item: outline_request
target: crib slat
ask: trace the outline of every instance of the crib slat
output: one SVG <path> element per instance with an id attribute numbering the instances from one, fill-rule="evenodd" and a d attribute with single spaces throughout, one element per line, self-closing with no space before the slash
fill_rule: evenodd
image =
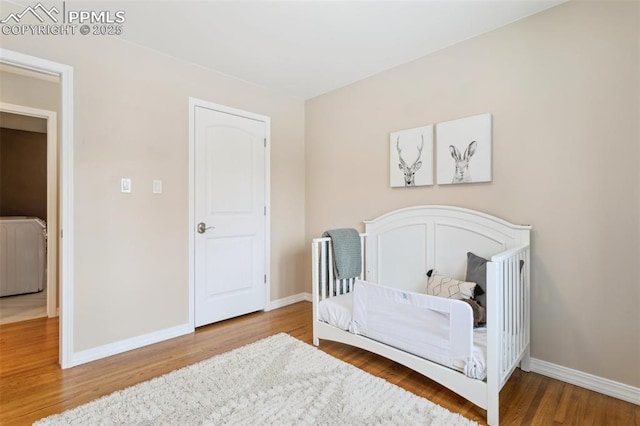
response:
<path id="1" fill-rule="evenodd" d="M 529 273 L 525 270 L 522 275 L 522 285 L 524 289 L 524 295 L 525 299 L 524 306 L 524 320 L 525 328 L 524 333 L 525 335 L 524 340 L 524 344 L 528 345 L 531 340 L 530 330 L 531 326 L 530 319 L 530 307 L 529 303 L 531 296 L 529 286 L 529 279 L 528 281 Z M 522 261 L 524 261 L 524 267 L 528 269 L 529 267 L 529 252 L 525 252 L 527 253 L 522 253 Z"/>
<path id="2" fill-rule="evenodd" d="M 524 269 L 520 272 L 520 285 L 522 289 L 522 348 L 528 345 L 529 339 L 529 305 L 527 302 L 529 299 L 529 294 L 527 282 L 527 275 Z M 527 257 L 526 253 L 522 253 L 519 260 L 523 260 L 523 268 L 528 268 L 529 266 L 527 263 Z M 520 266 L 519 262 L 517 266 Z"/>
<path id="3" fill-rule="evenodd" d="M 505 338 L 507 347 L 506 353 L 507 355 L 505 369 L 505 377 L 512 363 L 513 341 L 513 291 L 512 268 L 512 259 L 509 259 L 506 263 L 506 279 L 505 283 L 508 288 L 506 302 L 508 307 L 507 311 L 507 332 Z"/>
<path id="4" fill-rule="evenodd" d="M 517 256 L 514 261 L 515 267 L 515 274 L 514 278 L 516 286 L 515 285 L 516 297 L 516 337 L 515 341 L 516 345 L 516 356 L 519 355 L 522 348 L 521 336 L 522 332 L 522 325 L 521 314 L 522 310 L 521 285 L 519 262 L 519 256 Z"/>
<path id="5" fill-rule="evenodd" d="M 510 367 L 513 363 L 514 357 L 515 347 L 515 340 L 514 336 L 516 327 L 515 326 L 515 300 L 514 293 L 515 295 L 514 265 L 514 259 L 512 258 L 508 261 L 509 275 L 508 283 L 509 287 L 509 332 L 508 336 L 509 342 L 509 356 L 508 363 Z"/>
<path id="6" fill-rule="evenodd" d="M 518 262 L 517 257 L 514 257 L 512 264 L 512 280 L 513 290 L 513 305 L 514 303 L 513 314 L 514 318 L 513 319 L 514 328 L 513 332 L 514 334 L 513 339 L 513 349 L 512 362 L 515 362 L 520 351 L 519 342 L 520 325 L 519 316 L 519 300 L 518 296 L 519 292 L 518 289 L 519 285 L 518 280 Z"/>
<path id="7" fill-rule="evenodd" d="M 518 335 L 519 331 L 518 322 L 518 257 L 514 257 L 510 262 L 511 274 L 511 295 L 513 307 L 510 314 L 514 317 L 510 320 L 513 325 L 511 341 L 511 359 L 509 360 L 509 364 L 513 364 L 513 363 L 520 352 L 520 348 L 518 344 Z"/>
<path id="8" fill-rule="evenodd" d="M 504 302 L 504 310 L 503 314 L 504 318 L 504 322 L 502 331 L 503 335 L 503 353 L 504 365 L 501 374 L 505 374 L 504 373 L 508 364 L 508 336 L 509 318 L 508 311 L 509 307 L 508 294 L 508 281 L 509 277 L 508 272 L 508 262 L 504 262 L 502 266 L 504 272 L 503 273 L 504 294 L 503 298 Z"/>
<path id="9" fill-rule="evenodd" d="M 322 300 L 327 298 L 327 242 L 321 242 L 320 245 L 320 287 L 322 290 Z"/>
<path id="10" fill-rule="evenodd" d="M 512 350 L 510 363 L 513 363 L 514 359 L 516 358 L 518 349 L 517 344 L 518 322 L 517 318 L 518 314 L 517 305 L 517 278 L 515 274 L 517 260 L 514 257 L 510 262 L 511 283 L 512 291 L 512 325 L 511 344 Z"/>
<path id="11" fill-rule="evenodd" d="M 510 351 L 512 346 L 510 342 L 511 316 L 510 310 L 512 309 L 511 296 L 510 273 L 509 264 L 508 260 L 505 264 L 505 273 L 504 277 L 505 293 L 505 302 L 506 306 L 505 313 L 505 330 L 504 337 L 505 359 L 505 364 L 503 372 L 503 378 L 505 377 L 511 363 L 511 357 Z"/>
<path id="12" fill-rule="evenodd" d="M 509 362 L 508 343 L 509 316 L 508 312 L 509 308 L 509 302 L 508 295 L 509 287 L 508 282 L 509 278 L 508 269 L 508 262 L 504 262 L 503 267 L 503 275 L 504 295 L 503 293 L 504 308 L 503 312 L 504 320 L 502 332 L 503 337 L 502 340 L 502 347 L 503 353 L 502 357 L 503 361 L 503 366 L 501 371 L 502 379 L 504 378 L 505 372 Z"/>
<path id="13" fill-rule="evenodd" d="M 517 330 L 518 354 L 523 348 L 523 340 L 522 336 L 523 324 L 522 311 L 523 313 L 522 282 L 522 274 L 520 270 L 520 260 L 522 255 L 521 254 L 517 257 L 516 264 L 517 267 L 516 272 L 517 272 L 516 277 L 517 284 L 516 288 L 517 292 L 517 316 L 518 326 Z"/>
<path id="14" fill-rule="evenodd" d="M 359 278 L 364 281 L 365 267 L 365 241 L 365 237 L 361 235 L 360 239 L 361 243 L 361 273 Z"/>
<path id="15" fill-rule="evenodd" d="M 332 246 L 330 240 L 328 243 L 327 241 L 328 251 L 328 265 L 329 265 L 328 269 L 329 291 L 329 297 L 331 297 L 335 296 L 335 288 L 333 272 L 334 268 L 333 267 L 333 251 Z"/>
<path id="16" fill-rule="evenodd" d="M 514 260 L 515 270 L 514 280 L 515 288 L 515 296 L 514 296 L 516 304 L 515 313 L 516 331 L 516 335 L 514 340 L 514 344 L 516 347 L 515 353 L 516 359 L 521 350 L 520 335 L 521 337 L 522 322 L 520 318 L 521 310 L 521 297 L 519 273 L 519 264 L 517 256 Z"/>

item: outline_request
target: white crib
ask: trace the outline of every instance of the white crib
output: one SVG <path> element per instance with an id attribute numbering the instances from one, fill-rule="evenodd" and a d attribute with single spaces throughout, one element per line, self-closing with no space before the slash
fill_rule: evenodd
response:
<path id="1" fill-rule="evenodd" d="M 526 371 L 530 371 L 530 310 L 529 306 L 530 226 L 511 224 L 501 219 L 474 210 L 445 206 L 418 206 L 391 212 L 371 221 L 365 221 L 365 233 L 361 235 L 363 275 L 361 279 L 411 292 L 424 292 L 427 270 L 434 269 L 444 275 L 465 279 L 466 253 L 471 252 L 490 260 L 487 264 L 486 302 L 487 316 L 486 381 L 473 379 L 455 370 L 371 339 L 340 329 L 320 320 L 318 306 L 323 300 L 353 291 L 355 279 L 337 281 L 333 275 L 331 242 L 329 238 L 315 238 L 312 244 L 313 280 L 313 322 L 314 344 L 319 345 L 320 339 L 340 342 L 376 353 L 406 366 L 445 386 L 486 411 L 489 425 L 499 425 L 499 392 L 517 366 Z M 451 323 L 457 323 L 456 318 L 451 318 Z"/>

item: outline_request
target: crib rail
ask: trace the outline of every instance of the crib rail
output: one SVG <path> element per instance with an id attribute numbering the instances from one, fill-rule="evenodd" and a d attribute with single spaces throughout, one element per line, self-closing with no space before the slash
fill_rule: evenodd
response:
<path id="1" fill-rule="evenodd" d="M 530 290 L 528 269 L 530 252 L 529 245 L 524 245 L 492 257 L 488 264 L 488 282 L 496 282 L 496 288 L 488 290 L 487 312 L 495 318 L 488 318 L 489 330 L 489 340 L 495 339 L 498 344 L 494 345 L 489 342 L 489 348 L 493 347 L 497 348 L 496 367 L 498 372 L 499 388 L 503 386 L 519 362 L 525 357 L 528 363 L 530 336 L 530 307 L 529 300 Z M 494 280 L 489 279 L 491 275 L 495 276 Z"/>
<path id="2" fill-rule="evenodd" d="M 364 279 L 365 263 L 364 265 L 365 253 L 365 234 L 360 234 L 362 257 L 362 271 L 360 276 L 356 278 L 346 279 L 337 279 L 334 274 L 332 240 L 327 237 L 313 239 L 312 245 L 313 267 L 313 297 L 319 301 L 326 299 L 326 298 L 351 292 L 355 283 L 356 279 Z"/>

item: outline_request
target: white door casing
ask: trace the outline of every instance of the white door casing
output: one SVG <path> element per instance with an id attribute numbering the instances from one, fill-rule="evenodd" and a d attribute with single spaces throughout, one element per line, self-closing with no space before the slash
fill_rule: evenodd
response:
<path id="1" fill-rule="evenodd" d="M 193 236 L 194 322 L 196 327 L 252 312 L 265 309 L 267 305 L 268 215 L 268 153 L 267 144 L 269 125 L 268 118 L 192 99 L 193 128 L 192 132 L 194 140 L 193 155 L 193 217 L 191 231 Z"/>

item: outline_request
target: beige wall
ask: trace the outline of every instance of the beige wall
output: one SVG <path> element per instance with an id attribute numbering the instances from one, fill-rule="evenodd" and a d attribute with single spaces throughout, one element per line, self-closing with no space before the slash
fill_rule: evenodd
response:
<path id="1" fill-rule="evenodd" d="M 634 386 L 640 386 L 640 357 L 639 192 L 639 92 L 638 3 L 575 3 L 571 2 L 306 102 L 307 183 L 306 230 L 307 242 L 329 227 L 362 227 L 361 222 L 393 209 L 420 204 L 448 204 L 482 210 L 513 222 L 532 224 L 532 355 L 536 358 Z M 390 189 L 389 184 L 389 132 L 488 112 L 493 113 L 493 183 Z"/>
<path id="2" fill-rule="evenodd" d="M 58 112 L 59 108 L 59 104 L 58 83 L 29 76 L 6 71 L 6 70 L 12 67 L 6 67 L 5 70 L 0 71 L 0 101 L 7 103 Z M 5 38 L 1 38 L 3 48 L 8 48 L 4 42 Z M 4 2 L 2 4 L 4 11 Z"/>
<path id="3" fill-rule="evenodd" d="M 298 264 L 304 260 L 304 106 L 303 102 L 110 37 L 76 35 L 55 37 L 5 36 L 0 39 L 4 48 L 74 66 L 75 145 L 74 150 L 74 269 L 74 325 L 75 351 L 81 351 L 186 323 L 188 319 L 188 99 L 192 96 L 271 117 L 272 223 L 272 300 L 307 290 Z M 125 195 L 119 192 L 120 177 L 131 177 L 133 192 Z M 159 196 L 151 193 L 152 179 L 163 179 L 163 194 Z M 14 6 L 3 3 L 4 11 Z"/>

